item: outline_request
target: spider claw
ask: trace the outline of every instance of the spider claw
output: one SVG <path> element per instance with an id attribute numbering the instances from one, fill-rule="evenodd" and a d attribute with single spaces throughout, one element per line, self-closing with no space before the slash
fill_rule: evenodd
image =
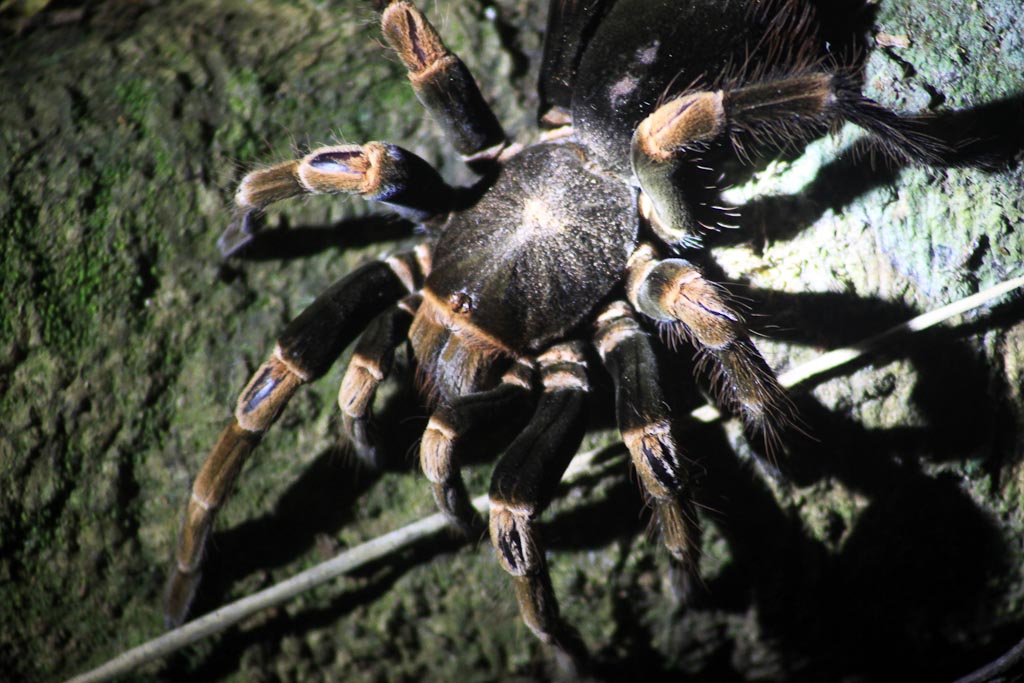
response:
<path id="1" fill-rule="evenodd" d="M 680 610 L 699 607 L 702 598 L 705 594 L 704 585 L 695 567 L 690 566 L 673 558 L 668 563 L 667 583 L 672 598 Z"/>
<path id="2" fill-rule="evenodd" d="M 222 257 L 226 259 L 234 255 L 251 242 L 260 225 L 254 216 L 255 211 L 247 211 L 240 219 L 229 224 L 217 241 L 217 245 Z"/>
<path id="3" fill-rule="evenodd" d="M 163 617 L 164 627 L 169 631 L 182 625 L 186 620 L 202 575 L 199 571 L 186 573 L 179 569 L 172 573 L 167 583 L 164 596 L 164 613 Z"/>
<path id="4" fill-rule="evenodd" d="M 374 470 L 382 469 L 382 464 L 380 453 L 376 447 L 369 433 L 368 423 L 366 419 L 353 418 L 347 414 L 343 414 L 343 423 L 345 431 L 355 454 L 362 463 Z"/>

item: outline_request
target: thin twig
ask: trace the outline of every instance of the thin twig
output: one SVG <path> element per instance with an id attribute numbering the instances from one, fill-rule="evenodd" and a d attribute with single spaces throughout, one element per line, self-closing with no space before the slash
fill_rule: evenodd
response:
<path id="1" fill-rule="evenodd" d="M 436 535 L 447 528 L 447 520 L 440 512 L 429 516 L 340 553 L 336 556 L 271 587 L 231 603 L 121 654 L 95 669 L 70 679 L 65 683 L 99 683 L 110 680 L 223 630 L 262 610 L 279 605 L 304 592 Z M 1024 275 L 912 319 L 852 346 L 830 352 L 780 375 L 778 380 L 786 388 L 795 387 L 859 361 L 866 355 L 894 342 L 897 338 L 919 332 L 974 309 L 1024 285 Z M 601 450 L 576 455 L 562 481 L 571 481 L 597 471 L 596 459 Z M 706 405 L 693 411 L 691 417 L 710 424 L 722 417 L 714 406 Z M 473 499 L 473 506 L 483 515 L 487 516 L 489 501 L 485 494 Z M 1015 649 L 1005 656 L 1016 660 L 1022 655 Z M 961 680 L 983 680 L 970 677 Z"/>
<path id="2" fill-rule="evenodd" d="M 260 611 L 279 605 L 304 592 L 437 535 L 448 528 L 448 521 L 442 513 L 436 513 L 339 553 L 334 557 L 268 588 L 233 602 L 123 653 L 97 668 L 70 679 L 65 683 L 98 683 L 110 680 L 227 628 Z M 577 454 L 566 473 L 564 481 L 571 481 L 595 471 L 594 461 L 600 450 Z M 485 493 L 473 499 L 472 504 L 481 515 L 488 516 L 489 498 Z"/>
<path id="3" fill-rule="evenodd" d="M 1007 652 L 988 664 L 963 677 L 956 679 L 955 683 L 1011 683 L 1020 679 L 1021 672 L 1018 671 L 1016 676 L 1012 677 L 1008 676 L 1013 673 L 1014 668 L 1019 668 L 1024 659 L 1024 640 L 1021 640 Z"/>
<path id="4" fill-rule="evenodd" d="M 308 590 L 437 534 L 447 527 L 447 521 L 440 512 L 427 517 L 342 552 L 334 557 L 271 587 L 231 603 L 119 655 L 98 668 L 71 679 L 66 683 L 96 683 L 109 680 L 229 627 L 260 611 L 283 603 Z M 473 504 L 479 510 L 486 508 L 488 500 L 484 494 L 474 499 Z"/>

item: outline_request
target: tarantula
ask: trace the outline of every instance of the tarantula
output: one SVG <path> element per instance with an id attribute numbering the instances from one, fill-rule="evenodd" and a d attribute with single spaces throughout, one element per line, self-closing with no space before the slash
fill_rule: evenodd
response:
<path id="1" fill-rule="evenodd" d="M 522 618 L 531 630 L 571 662 L 583 662 L 586 651 L 577 634 L 560 616 L 536 526 L 587 427 L 584 407 L 595 351 L 614 386 L 618 425 L 678 576 L 695 579 L 702 539 L 685 462 L 676 443 L 652 331 L 673 346 L 683 341 L 695 348 L 724 406 L 739 414 L 751 428 L 769 433 L 787 419 L 787 399 L 726 293 L 691 262 L 702 247 L 702 226 L 681 180 L 716 145 L 745 157 L 751 144 L 780 146 L 816 135 L 840 121 L 852 121 L 908 156 L 927 159 L 933 148 L 912 124 L 862 96 L 850 69 L 826 56 L 808 0 L 556 0 L 551 4 L 539 86 L 539 141 L 525 146 L 511 143 L 464 64 L 449 50 L 423 14 L 405 0 L 380 3 L 383 35 L 401 59 L 420 101 L 481 180 L 471 188 L 452 188 L 424 160 L 385 141 L 317 148 L 304 157 L 254 171 L 242 180 L 235 198 L 243 217 L 221 239 L 226 255 L 238 249 L 254 230 L 253 217 L 272 202 L 306 194 L 351 193 L 381 203 L 421 227 L 425 238 L 414 248 L 364 265 L 332 285 L 284 329 L 273 352 L 241 392 L 232 422 L 225 428 L 194 482 L 168 588 L 166 615 L 171 624 L 183 620 L 199 579 L 205 539 L 245 460 L 299 386 L 319 378 L 358 335 L 339 395 L 344 427 L 358 454 L 372 462 L 377 456 L 367 428 L 371 402 L 403 341 L 410 341 L 423 398 L 432 410 L 420 447 L 420 463 L 439 507 L 459 528 L 472 529 L 477 521 L 459 471 L 459 445 L 489 417 L 525 404 L 534 406 L 530 421 L 505 449 L 494 469 L 490 491 L 489 532 L 499 563 L 512 577 Z"/>

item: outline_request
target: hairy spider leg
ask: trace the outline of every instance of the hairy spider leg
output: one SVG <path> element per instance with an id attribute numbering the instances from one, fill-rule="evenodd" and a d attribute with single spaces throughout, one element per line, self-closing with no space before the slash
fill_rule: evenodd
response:
<path id="1" fill-rule="evenodd" d="M 673 587 L 680 600 L 688 599 L 699 580 L 699 562 L 701 551 L 701 529 L 691 495 L 691 489 L 682 455 L 672 435 L 672 417 L 660 387 L 657 361 L 647 333 L 643 331 L 626 301 L 616 301 L 598 316 L 595 345 L 614 383 L 617 423 L 644 491 L 653 505 L 664 544 L 669 551 L 673 566 Z"/>
<path id="2" fill-rule="evenodd" d="M 901 117 L 860 94 L 846 75 L 823 72 L 813 72 L 766 79 L 728 89 L 689 92 L 660 106 L 637 126 L 631 142 L 631 165 L 642 189 L 641 210 L 658 236 L 667 243 L 693 247 L 700 247 L 700 237 L 688 203 L 678 185 L 678 172 L 693 160 L 692 153 L 700 151 L 716 140 L 727 138 L 739 155 L 745 156 L 744 140 L 755 140 L 783 148 L 788 141 L 804 138 L 844 119 L 861 126 L 885 143 L 889 152 L 932 163 L 938 162 L 943 153 L 942 145 L 919 129 L 917 119 Z"/>
<path id="3" fill-rule="evenodd" d="M 367 200 L 380 202 L 404 218 L 413 222 L 423 222 L 448 212 L 453 207 L 454 193 L 430 164 L 408 150 L 386 142 L 370 142 L 363 145 L 337 145 L 318 148 L 300 159 L 284 161 L 249 173 L 241 181 L 235 195 L 235 202 L 243 217 L 229 226 L 217 243 L 224 256 L 230 256 L 250 241 L 256 229 L 253 217 L 272 203 L 298 196 L 314 194 L 357 194 Z"/>
<path id="4" fill-rule="evenodd" d="M 570 670 L 586 666 L 587 652 L 579 635 L 560 615 L 535 521 L 552 500 L 559 482 L 581 442 L 587 424 L 583 406 L 589 389 L 582 342 L 568 342 L 555 345 L 538 357 L 543 392 L 528 425 L 501 456 L 493 472 L 490 489 L 490 536 L 500 564 L 513 578 L 515 592 L 523 621 L 542 641 L 552 645 L 556 654 Z"/>
<path id="5" fill-rule="evenodd" d="M 504 374 L 498 386 L 488 390 L 459 396 L 448 402 L 441 402 L 432 414 L 422 438 L 420 453 L 421 470 L 431 483 L 434 498 L 439 508 L 454 525 L 468 536 L 482 527 L 482 521 L 472 505 L 459 469 L 459 448 L 469 434 L 478 434 L 491 427 L 499 419 L 507 426 L 509 422 L 517 423 L 531 404 L 534 369 L 532 362 L 526 359 L 517 359 Z"/>
<path id="6" fill-rule="evenodd" d="M 222 432 L 194 481 L 177 545 L 175 562 L 165 596 L 165 620 L 169 626 L 179 625 L 186 616 L 200 579 L 204 548 L 217 512 L 226 500 L 244 463 L 299 386 L 323 376 L 341 353 L 374 316 L 409 292 L 409 273 L 418 271 L 419 262 L 414 253 L 408 252 L 366 264 L 338 281 L 321 294 L 284 329 L 270 358 L 259 367 L 239 396 L 232 421 Z"/>
<path id="7" fill-rule="evenodd" d="M 505 132 L 491 109 L 487 104 L 469 70 L 457 55 L 447 49 L 436 30 L 419 10 L 405 0 L 398 0 L 386 6 L 381 15 L 381 26 L 384 37 L 400 58 L 408 71 L 408 78 L 419 100 L 442 129 L 447 138 L 467 163 L 487 162 L 496 158 L 507 144 Z"/>
<path id="8" fill-rule="evenodd" d="M 358 194 L 365 199 L 383 203 L 411 221 L 422 221 L 451 209 L 452 190 L 430 164 L 410 151 L 387 142 L 370 142 L 362 145 L 341 145 L 321 147 L 312 151 L 301 159 L 282 162 L 247 174 L 241 182 L 235 196 L 236 205 L 246 212 L 259 211 L 276 201 L 306 194 Z"/>
<path id="9" fill-rule="evenodd" d="M 729 408 L 738 411 L 749 427 L 763 432 L 770 446 L 775 442 L 774 428 L 790 421 L 791 405 L 775 375 L 751 340 L 741 317 L 729 304 L 726 293 L 716 284 L 704 278 L 699 269 L 688 261 L 678 258 L 658 259 L 653 245 L 642 243 L 630 259 L 627 283 L 627 297 L 634 309 L 661 324 L 672 346 L 684 338 L 699 350 L 700 356 L 699 368 L 710 362 L 714 388 L 720 400 Z"/>
<path id="10" fill-rule="evenodd" d="M 339 389 L 338 404 L 342 412 L 343 428 L 358 457 L 372 467 L 377 468 L 380 464 L 376 447 L 370 436 L 368 427 L 370 408 L 378 387 L 390 373 L 393 365 L 395 348 L 405 339 L 422 298 L 418 292 L 409 296 L 374 319 L 359 337 Z M 423 286 L 420 281 L 410 290 L 417 291 Z"/>
<path id="11" fill-rule="evenodd" d="M 739 131 L 778 131 L 799 122 L 804 125 L 825 120 L 830 113 L 829 103 L 832 99 L 831 78 L 825 74 L 812 74 L 767 82 L 728 91 L 723 90 L 689 92 L 660 106 L 637 126 L 631 142 L 631 165 L 643 191 L 642 210 L 657 235 L 667 243 L 697 248 L 701 242 L 689 204 L 679 188 L 677 179 L 680 170 L 692 162 L 690 152 L 700 151 L 714 141 L 730 134 L 738 152 L 743 150 L 734 134 Z"/>
<path id="12" fill-rule="evenodd" d="M 612 3 L 607 0 L 553 0 L 549 3 L 548 18 L 537 90 L 540 102 L 538 113 L 538 124 L 543 129 L 551 129 L 572 124 L 571 105 L 577 70 L 585 47 L 604 14 Z"/>

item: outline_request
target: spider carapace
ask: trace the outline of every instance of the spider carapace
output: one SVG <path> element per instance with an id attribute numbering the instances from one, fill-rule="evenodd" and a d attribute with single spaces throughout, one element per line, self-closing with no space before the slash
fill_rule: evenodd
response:
<path id="1" fill-rule="evenodd" d="M 339 395 L 345 430 L 358 453 L 372 462 L 376 453 L 367 429 L 369 407 L 399 345 L 410 340 L 424 401 L 433 411 L 421 441 L 420 462 L 439 506 L 458 527 L 471 530 L 477 521 L 457 465 L 460 444 L 489 416 L 516 406 L 532 406 L 532 416 L 499 457 L 492 477 L 489 528 L 499 563 L 512 577 L 522 617 L 533 632 L 572 665 L 585 663 L 587 650 L 559 613 L 536 527 L 586 429 L 584 402 L 593 372 L 608 372 L 614 387 L 618 425 L 682 586 L 695 579 L 702 535 L 664 392 L 655 349 L 657 337 L 694 346 L 723 403 L 755 429 L 771 430 L 786 418 L 786 398 L 725 293 L 684 257 L 702 248 L 702 229 L 679 180 L 714 146 L 745 157 L 748 145 L 784 145 L 811 137 L 846 119 L 860 125 L 896 151 L 928 160 L 931 144 L 912 124 L 860 95 L 853 70 L 827 55 L 812 8 L 805 0 L 561 0 L 551 5 L 539 85 L 539 140 L 526 146 L 510 142 L 462 61 L 449 51 L 423 14 L 406 1 L 382 2 L 382 32 L 407 69 L 412 88 L 459 154 L 482 176 L 473 188 L 451 188 L 428 163 L 398 146 L 381 142 L 319 148 L 304 157 L 251 172 L 235 194 L 242 217 L 221 239 L 225 254 L 240 248 L 253 228 L 252 217 L 272 202 L 303 194 L 347 193 L 382 203 L 423 229 L 420 245 L 364 265 L 330 287 L 285 328 L 272 354 L 242 391 L 234 414 L 195 480 L 168 589 L 167 616 L 172 624 L 183 620 L 198 582 L 205 539 L 245 460 L 299 385 L 320 378 L 348 345 L 358 337 Z M 587 367 L 597 357 L 604 368 Z"/>

